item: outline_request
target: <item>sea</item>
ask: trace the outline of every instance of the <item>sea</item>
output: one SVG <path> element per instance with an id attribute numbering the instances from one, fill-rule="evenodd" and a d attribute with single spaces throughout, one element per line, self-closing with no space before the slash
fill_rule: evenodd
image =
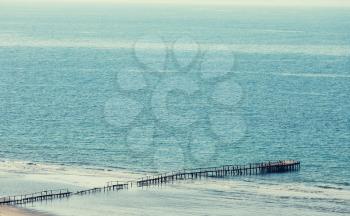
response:
<path id="1" fill-rule="evenodd" d="M 223 215 L 350 215 L 350 8 L 304 7 L 272 7 L 196 5 L 86 4 L 23 4 L 3 4 L 0 8 L 0 161 L 26 161 L 30 165 L 37 163 L 74 169 L 85 168 L 100 170 L 120 170 L 133 173 L 158 173 L 193 168 L 293 159 L 301 161 L 301 171 L 272 175 L 236 177 L 182 182 L 167 186 L 146 188 L 33 204 L 29 208 L 57 215 Z M 12 195 L 14 186 L 17 192 L 39 190 L 41 185 L 33 187 L 6 173 L 0 176 L 0 195 Z M 27 169 L 19 172 L 26 174 Z"/>

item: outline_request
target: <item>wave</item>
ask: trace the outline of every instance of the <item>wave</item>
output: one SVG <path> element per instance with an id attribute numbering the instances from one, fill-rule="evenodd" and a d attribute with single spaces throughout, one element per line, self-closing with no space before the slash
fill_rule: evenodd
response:
<path id="1" fill-rule="evenodd" d="M 241 74 L 253 74 L 262 75 L 281 76 L 300 77 L 319 78 L 350 78 L 350 75 L 346 74 L 339 74 L 321 73 L 272 73 L 274 72 L 269 73 L 263 72 L 265 73 L 254 72 L 250 72 L 244 71 L 246 72 L 236 72 L 234 73 Z"/>
<path id="2" fill-rule="evenodd" d="M 344 188 L 334 186 L 326 185 L 318 185 L 317 187 L 325 189 L 330 189 L 343 190 Z"/>
<path id="3" fill-rule="evenodd" d="M 298 95 L 302 95 L 317 96 L 325 96 L 328 94 L 313 92 L 302 92 L 286 91 L 279 91 L 280 94 L 285 94 Z"/>

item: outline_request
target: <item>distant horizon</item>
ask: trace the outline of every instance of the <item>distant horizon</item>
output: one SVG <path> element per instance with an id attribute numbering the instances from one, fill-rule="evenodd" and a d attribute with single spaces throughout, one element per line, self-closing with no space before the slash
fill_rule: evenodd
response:
<path id="1" fill-rule="evenodd" d="M 147 4 L 170 5 L 221 5 L 244 6 L 272 6 L 281 7 L 285 6 L 287 7 L 292 6 L 303 7 L 350 7 L 350 1 L 344 0 L 296 0 L 292 2 L 285 0 L 221 0 L 163 0 L 164 1 L 158 0 L 3 0 L 0 4 L 32 4 L 40 4 L 44 5 L 49 4 L 106 4 Z"/>

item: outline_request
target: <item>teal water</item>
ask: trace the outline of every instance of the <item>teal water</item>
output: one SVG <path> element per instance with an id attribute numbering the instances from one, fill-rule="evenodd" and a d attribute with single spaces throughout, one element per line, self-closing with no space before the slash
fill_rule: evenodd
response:
<path id="1" fill-rule="evenodd" d="M 128 6 L 42 7 L 17 7 L 7 6 L 0 8 L 0 158 L 41 162 L 143 171 L 162 171 L 227 164 L 238 164 L 270 160 L 293 159 L 302 161 L 302 171 L 291 175 L 262 176 L 253 181 L 299 183 L 324 188 L 347 190 L 350 183 L 350 108 L 350 14 L 348 9 L 245 8 Z M 339 208 L 321 208 L 316 211 L 328 213 L 350 213 L 345 200 L 332 200 Z M 283 208 L 276 202 L 274 208 Z"/>

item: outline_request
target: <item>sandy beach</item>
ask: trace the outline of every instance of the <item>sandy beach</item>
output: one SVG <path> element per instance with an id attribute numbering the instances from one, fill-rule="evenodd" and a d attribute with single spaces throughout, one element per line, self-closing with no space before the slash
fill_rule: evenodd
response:
<path id="1" fill-rule="evenodd" d="M 45 216 L 45 214 L 40 213 L 32 211 L 22 209 L 18 208 L 11 207 L 5 206 L 0 206 L 0 216 Z"/>
<path id="2" fill-rule="evenodd" d="M 15 208 L 11 207 L 6 207 L 2 206 L 1 208 L 0 206 L 0 216 L 23 216 L 30 215 L 30 214 L 20 209 Z"/>

